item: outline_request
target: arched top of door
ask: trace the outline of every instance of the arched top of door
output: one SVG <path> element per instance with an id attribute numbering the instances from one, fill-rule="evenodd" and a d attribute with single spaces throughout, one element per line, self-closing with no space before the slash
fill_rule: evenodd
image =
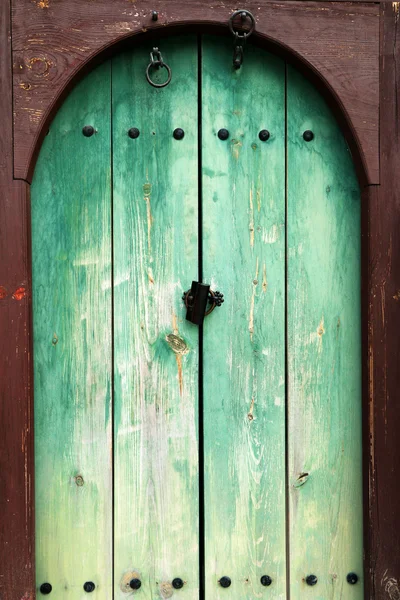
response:
<path id="1" fill-rule="evenodd" d="M 148 2 L 138 5 L 122 0 L 114 0 L 112 12 L 105 0 L 94 3 L 79 2 L 51 4 L 51 0 L 40 0 L 22 8 L 17 3 L 14 15 L 16 26 L 13 35 L 14 49 L 14 177 L 30 181 L 42 140 L 55 113 L 69 91 L 88 71 L 123 48 L 138 44 L 152 44 L 153 38 L 192 32 L 226 35 L 228 44 L 233 42 L 228 25 L 230 15 L 238 7 L 229 1 L 214 7 L 214 2 L 184 2 L 177 0 Z M 378 127 L 379 105 L 379 12 L 376 4 L 353 3 L 350 15 L 348 7 L 339 2 L 299 2 L 262 0 L 245 7 L 255 15 L 256 26 L 251 42 L 280 55 L 299 69 L 314 83 L 330 105 L 347 138 L 361 184 L 379 184 L 379 134 Z"/>

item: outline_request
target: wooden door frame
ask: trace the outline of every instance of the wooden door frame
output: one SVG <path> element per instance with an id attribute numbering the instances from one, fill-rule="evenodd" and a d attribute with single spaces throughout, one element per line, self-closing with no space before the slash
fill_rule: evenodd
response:
<path id="1" fill-rule="evenodd" d="M 400 13 L 400 2 L 365 0 L 361 1 L 246 0 L 239 6 L 251 10 L 256 17 L 255 43 L 284 56 L 310 77 L 327 99 L 347 137 L 355 161 L 362 190 L 362 304 L 363 326 L 363 399 L 365 542 L 365 598 L 398 600 L 400 596 L 400 514 L 397 494 L 400 488 L 400 445 L 397 441 L 400 424 L 400 403 L 397 398 L 400 387 L 400 203 L 399 196 L 400 130 L 399 126 L 400 48 L 397 32 Z M 185 31 L 214 32 L 226 36 L 229 16 L 238 7 L 233 0 L 217 3 L 206 0 L 130 1 L 110 0 L 3 0 L 0 4 L 0 68 L 2 87 L 0 98 L 0 388 L 1 395 L 0 424 L 0 597 L 4 600 L 31 600 L 35 597 L 34 568 L 34 500 L 31 280 L 29 187 L 39 147 L 53 115 L 69 90 L 84 73 L 124 43 L 151 43 L 152 34 L 168 35 Z M 152 21 L 152 11 L 158 11 L 158 21 Z"/>

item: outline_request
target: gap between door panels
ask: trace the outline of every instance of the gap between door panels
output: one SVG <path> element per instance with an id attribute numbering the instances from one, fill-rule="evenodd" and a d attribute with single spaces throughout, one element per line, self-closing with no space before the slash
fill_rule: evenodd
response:
<path id="1" fill-rule="evenodd" d="M 112 338 L 111 363 L 111 397 L 112 401 L 111 420 L 111 437 L 112 459 L 112 470 L 111 479 L 112 483 L 111 504 L 112 509 L 111 526 L 112 531 L 111 550 L 112 573 L 111 577 L 112 587 L 112 597 L 114 600 L 115 582 L 115 476 L 114 459 L 115 437 L 115 412 L 114 408 L 115 382 L 115 352 L 114 348 L 115 330 L 114 314 L 115 316 L 114 293 L 114 192 L 113 153 L 114 126 L 113 119 L 113 58 L 110 59 L 110 99 L 111 103 L 110 120 L 110 166 L 111 188 L 111 222 L 110 226 L 111 230 L 111 291 L 111 334 Z"/>
<path id="2" fill-rule="evenodd" d="M 199 596 L 200 600 L 205 600 L 205 509 L 204 486 L 204 410 L 203 375 L 203 325 L 199 325 L 199 353 L 198 412 L 199 432 L 198 430 L 199 500 Z M 198 53 L 198 93 L 197 97 L 198 105 L 198 177 L 198 281 L 203 282 L 203 259 L 202 255 L 203 247 L 203 230 L 202 225 L 203 221 L 202 204 L 203 195 L 202 182 L 202 36 L 198 35 L 197 41 Z"/>
<path id="3" fill-rule="evenodd" d="M 290 536 L 289 507 L 289 458 L 288 435 L 288 374 L 289 370 L 288 365 L 288 304 L 287 300 L 288 296 L 288 233 L 287 229 L 288 217 L 288 152 L 287 136 L 288 132 L 287 123 L 288 123 L 287 88 L 287 64 L 285 61 L 284 66 L 284 133 L 285 137 L 284 141 L 285 155 L 284 161 L 285 177 L 285 258 L 284 262 L 285 266 L 284 283 L 285 294 L 284 305 L 284 355 L 285 377 L 285 526 L 286 568 L 286 599 L 290 600 Z"/>

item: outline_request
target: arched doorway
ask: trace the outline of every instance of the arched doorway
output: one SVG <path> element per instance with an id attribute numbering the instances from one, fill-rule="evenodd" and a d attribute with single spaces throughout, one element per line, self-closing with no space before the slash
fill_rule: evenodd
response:
<path id="1" fill-rule="evenodd" d="M 208 598 L 287 597 L 299 598 L 305 592 L 321 597 L 362 597 L 361 381 L 360 286 L 360 196 L 350 154 L 334 118 L 314 88 L 280 58 L 248 45 L 242 69 L 232 70 L 231 45 L 218 36 L 184 36 L 162 40 L 161 50 L 173 73 L 171 84 L 159 90 L 150 86 L 144 77 L 149 47 L 122 53 L 97 68 L 72 91 L 54 120 L 40 154 L 32 187 L 32 212 L 36 466 L 37 584 L 60 598 L 79 598 L 90 592 L 102 599 L 122 598 L 130 594 L 197 597 L 200 587 Z M 199 328 L 186 320 L 182 296 L 194 278 L 225 294 L 225 301 Z"/>

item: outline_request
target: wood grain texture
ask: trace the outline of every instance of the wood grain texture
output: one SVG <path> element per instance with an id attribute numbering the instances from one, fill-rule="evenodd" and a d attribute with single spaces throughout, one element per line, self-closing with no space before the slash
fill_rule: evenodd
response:
<path id="1" fill-rule="evenodd" d="M 268 591 L 268 597 L 284 598 L 286 594 L 285 553 L 285 367 L 284 362 L 285 266 L 285 74 L 283 61 L 266 52 L 247 47 L 244 65 L 239 71 L 225 70 L 231 59 L 231 49 L 219 38 L 205 38 L 202 57 L 203 71 L 202 97 L 203 117 L 203 279 L 225 294 L 225 304 L 206 319 L 204 326 L 204 366 L 205 564 L 206 598 L 220 598 L 227 594 L 231 599 L 260 598 L 267 592 L 260 582 L 261 576 L 267 574 L 274 580 Z M 217 585 L 221 575 L 232 578 L 232 586 L 227 590 Z M 223 142 L 216 135 L 221 127 L 229 130 L 229 139 Z M 267 142 L 260 142 L 259 131 L 269 129 L 271 136 Z"/>
<path id="2" fill-rule="evenodd" d="M 361 392 L 360 265 L 360 195 L 352 161 L 343 136 L 322 99 L 301 75 L 289 67 L 287 80 L 288 172 L 288 223 L 287 327 L 288 335 L 288 416 L 290 559 L 291 596 L 296 599 L 300 597 L 361 599 L 363 594 Z M 346 577 L 352 571 L 360 578 L 356 585 L 347 584 Z M 318 577 L 318 583 L 312 588 L 304 580 L 310 573 Z M 303 141 L 304 130 L 313 130 L 315 138 L 309 142 Z"/>
<path id="3" fill-rule="evenodd" d="M 143 73 L 149 60 L 148 47 L 122 55 L 113 60 L 114 286 L 115 358 L 115 598 L 126 598 L 121 586 L 135 574 L 142 582 L 140 596 L 149 600 L 154 597 L 169 598 L 174 591 L 170 582 L 179 577 L 186 583 L 178 593 L 181 598 L 194 598 L 198 593 L 198 419 L 197 412 L 198 380 L 198 328 L 186 321 L 182 294 L 198 273 L 198 250 L 197 39 L 164 40 L 161 47 L 164 59 L 172 68 L 173 78 L 168 87 L 157 90 L 147 83 Z M 126 133 L 132 126 L 141 130 L 138 139 L 130 139 Z M 181 141 L 173 138 L 173 130 L 179 127 L 186 133 Z"/>
<path id="4" fill-rule="evenodd" d="M 31 328 L 31 282 L 29 252 L 30 242 L 29 186 L 24 182 L 13 181 L 12 83 L 10 3 L 6 0 L 0 3 L 0 76 L 2 88 L 0 96 L 0 343 L 0 597 L 4 600 L 32 600 L 34 592 L 34 553 L 33 454 Z"/>
<path id="5" fill-rule="evenodd" d="M 400 139 L 399 126 L 400 76 L 398 67 L 400 56 L 399 31 L 400 5 L 395 2 L 382 4 L 381 55 L 381 101 L 382 105 L 380 146 L 381 150 L 381 187 L 367 189 L 369 232 L 368 247 L 369 263 L 368 326 L 369 392 L 370 398 L 369 425 L 370 429 L 369 446 L 365 449 L 370 451 L 368 481 L 370 496 L 370 504 L 368 516 L 369 553 L 370 597 L 393 600 L 400 596 L 400 548 L 399 525 L 400 513 L 398 504 L 400 473 L 400 445 L 399 441 L 400 413 L 398 398 L 399 382 L 400 338 L 398 334 L 400 327 L 400 241 L 399 237 L 400 217 L 399 195 L 400 191 L 399 173 Z"/>
<path id="6" fill-rule="evenodd" d="M 217 5 L 213 2 L 171 0 L 167 3 L 156 0 L 150 6 L 146 3 L 131 4 L 125 0 L 113 0 L 112 7 L 107 0 L 100 0 L 95 3 L 72 0 L 68 2 L 56 2 L 52 0 L 14 1 L 13 9 L 15 177 L 31 179 L 35 156 L 40 144 L 40 136 L 45 134 L 48 122 L 63 90 L 98 53 L 115 43 L 134 35 L 160 30 L 166 32 L 175 26 L 185 29 L 196 24 L 202 29 L 217 26 L 228 35 L 227 22 L 231 13 L 237 8 L 233 1 Z M 333 103 L 347 128 L 355 157 L 360 157 L 360 171 L 364 169 L 369 183 L 378 183 L 379 27 L 379 5 L 354 2 L 300 2 L 259 0 L 246 3 L 246 7 L 256 15 L 256 33 L 253 38 L 261 44 L 273 44 L 277 51 L 287 50 L 293 60 L 297 58 L 306 70 L 317 75 L 316 80 L 333 95 Z M 151 19 L 152 10 L 159 11 L 159 19 L 155 24 Z M 231 46 L 231 38 L 227 36 L 227 44 Z"/>
<path id="7" fill-rule="evenodd" d="M 37 588 L 46 581 L 52 585 L 54 595 L 59 598 L 77 600 L 85 597 L 84 582 L 93 582 L 96 586 L 96 598 L 110 600 L 112 573 L 112 477 L 111 361 L 112 357 L 111 302 L 111 97 L 110 63 L 96 70 L 75 89 L 59 112 L 45 140 L 32 184 L 32 223 L 35 427 L 36 529 L 36 562 Z M 83 125 L 92 125 L 97 132 L 91 137 L 82 136 Z"/>

